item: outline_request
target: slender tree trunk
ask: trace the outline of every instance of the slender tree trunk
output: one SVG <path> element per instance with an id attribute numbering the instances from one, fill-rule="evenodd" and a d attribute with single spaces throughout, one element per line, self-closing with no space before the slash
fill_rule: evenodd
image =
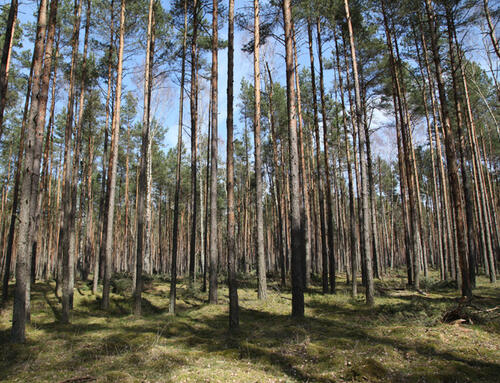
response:
<path id="1" fill-rule="evenodd" d="M 217 279 L 218 273 L 217 218 L 217 180 L 218 132 L 217 128 L 218 118 L 218 23 L 218 1 L 214 0 L 213 5 L 212 32 L 212 58 L 211 81 L 211 125 L 212 129 L 211 146 L 211 159 L 210 180 L 211 184 L 210 197 L 210 250 L 209 273 L 209 303 L 216 304 L 218 300 L 217 287 L 218 283 Z"/>
<path id="2" fill-rule="evenodd" d="M 354 193 L 351 161 L 347 125 L 348 125 L 345 107 L 343 80 L 341 73 L 341 69 L 339 55 L 339 49 L 336 35 L 336 31 L 334 28 L 334 35 L 336 55 L 336 62 L 339 86 L 339 90 L 341 98 L 342 114 L 344 131 L 344 135 L 346 158 L 346 162 L 348 177 L 349 203 L 349 222 L 350 240 L 351 262 L 351 276 L 352 288 L 351 290 L 353 298 L 357 296 L 357 252 L 356 229 L 355 198 Z"/>
<path id="3" fill-rule="evenodd" d="M 361 199 L 362 209 L 362 239 L 365 255 L 366 281 L 366 302 L 369 306 L 374 304 L 374 290 L 372 266 L 372 251 L 370 235 L 370 212 L 369 205 L 367 165 L 365 153 L 366 139 L 366 132 L 360 125 L 362 124 L 361 107 L 361 98 L 358 73 L 357 66 L 356 51 L 354 43 L 354 37 L 351 20 L 348 0 L 344 0 L 349 33 L 355 90 L 356 100 L 356 123 L 358 125 L 360 157 L 361 177 L 361 188 L 362 194 Z"/>
<path id="4" fill-rule="evenodd" d="M 76 73 L 75 72 L 77 63 L 79 38 L 80 18 L 82 4 L 82 0 L 75 0 L 74 5 L 74 21 L 72 38 L 71 42 L 72 48 L 72 52 L 70 72 L 70 84 L 68 94 L 67 114 L 66 118 L 65 135 L 64 163 L 63 174 L 63 194 L 62 198 L 63 208 L 63 215 L 62 224 L 60 228 L 61 234 L 60 238 L 62 242 L 61 251 L 62 249 L 62 319 L 63 323 L 68 323 L 70 319 L 70 311 L 72 307 L 73 297 L 74 267 L 74 228 L 75 212 L 73 208 L 72 199 L 73 190 L 72 185 L 73 172 L 71 148 L 72 144 L 71 142 L 73 133 L 75 90 Z"/>
<path id="5" fill-rule="evenodd" d="M 194 265 L 195 257 L 197 218 L 197 140 L 198 118 L 198 58 L 197 46 L 198 28 L 198 13 L 200 4 L 198 0 L 194 0 L 193 5 L 193 26 L 191 52 L 191 98 L 190 102 L 191 108 L 191 220 L 190 259 L 189 279 L 190 283 L 194 282 Z"/>
<path id="6" fill-rule="evenodd" d="M 316 182 L 318 187 L 320 219 L 320 227 L 318 231 L 321 237 L 322 263 L 322 289 L 323 293 L 327 293 L 328 289 L 328 259 L 327 236 L 327 223 L 324 209 L 325 205 L 323 189 L 323 185 L 321 171 L 321 162 L 320 157 L 321 151 L 320 147 L 319 124 L 316 83 L 313 49 L 313 41 L 311 20 L 308 19 L 307 27 L 308 29 L 308 39 L 310 62 L 313 108 L 313 119 L 315 136 L 316 152 Z"/>
<path id="7" fill-rule="evenodd" d="M 299 160 L 298 152 L 295 97 L 295 89 L 293 81 L 294 76 L 293 53 L 291 0 L 283 0 L 284 32 L 285 36 L 286 58 L 287 105 L 288 115 L 290 181 L 291 187 L 290 194 L 291 216 L 291 228 L 292 258 L 291 262 L 292 270 L 292 316 L 296 318 L 300 318 L 304 317 L 304 288 L 302 267 L 303 263 L 302 257 L 305 257 L 305 229 L 302 224 L 302 215 L 300 197 Z"/>
<path id="8" fill-rule="evenodd" d="M 500 49 L 498 41 L 496 35 L 495 31 L 495 27 L 492 22 L 488 6 L 488 0 L 483 0 L 483 4 L 485 15 L 487 22 L 489 30 L 488 30 L 491 41 L 495 52 L 499 59 L 500 57 Z"/>
<path id="9" fill-rule="evenodd" d="M 179 117 L 178 132 L 176 170 L 176 184 L 174 198 L 174 209 L 172 242 L 171 275 L 170 300 L 169 309 L 170 314 L 175 314 L 176 285 L 177 271 L 178 239 L 179 200 L 180 196 L 181 178 L 182 139 L 183 112 L 184 98 L 185 66 L 186 47 L 187 35 L 187 0 L 184 0 L 184 23 L 181 72 L 180 97 L 179 100 Z"/>
<path id="10" fill-rule="evenodd" d="M 228 74 L 227 97 L 227 159 L 226 163 L 227 171 L 227 230 L 228 266 L 229 304 L 229 326 L 231 330 L 239 327 L 239 315 L 236 268 L 237 257 L 236 250 L 235 220 L 234 181 L 234 174 L 233 123 L 233 113 L 234 53 L 234 0 L 229 0 L 229 7 L 228 46 Z M 258 0 L 255 0 L 258 4 Z"/>
<path id="11" fill-rule="evenodd" d="M 258 298 L 263 300 L 267 297 L 266 274 L 266 270 L 264 250 L 264 233 L 263 198 L 261 144 L 261 135 L 260 112 L 261 108 L 260 95 L 260 64 L 259 49 L 260 41 L 259 0 L 254 0 L 254 97 L 255 101 L 254 116 L 254 137 L 255 173 L 256 193 L 255 191 L 256 221 L 256 247 L 257 263 L 258 285 Z"/>
<path id="12" fill-rule="evenodd" d="M 107 220 L 105 254 L 105 265 L 103 285 L 103 298 L 101 304 L 102 308 L 106 310 L 109 309 L 109 305 L 110 285 L 112 269 L 113 237 L 114 209 L 117 161 L 120 118 L 120 110 L 122 83 L 123 61 L 124 40 L 125 28 L 125 0 L 121 0 L 120 23 L 118 59 L 117 78 L 112 128 L 112 135 L 108 171 L 108 193 Z"/>
<path id="13" fill-rule="evenodd" d="M 3 134 L 3 120 L 4 112 L 7 100 L 8 82 L 10 63 L 16 24 L 17 20 L 18 4 L 18 0 L 11 0 L 4 39 L 2 54 L 0 65 L 0 142 Z"/>
<path id="14" fill-rule="evenodd" d="M 317 24 L 317 38 L 320 78 L 320 88 L 321 108 L 323 133 L 324 161 L 324 166 L 326 185 L 325 184 L 326 194 L 326 215 L 327 223 L 325 229 L 327 230 L 327 234 L 329 257 L 329 265 L 330 293 L 336 293 L 336 276 L 334 250 L 334 229 L 333 206 L 333 200 L 331 188 L 330 174 L 329 157 L 328 126 L 324 85 L 323 63 L 321 33 L 321 23 L 318 17 Z"/>

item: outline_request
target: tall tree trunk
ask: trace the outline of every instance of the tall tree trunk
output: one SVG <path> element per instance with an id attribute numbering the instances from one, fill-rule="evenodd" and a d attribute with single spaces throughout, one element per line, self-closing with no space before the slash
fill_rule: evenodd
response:
<path id="1" fill-rule="evenodd" d="M 234 137 L 233 132 L 233 114 L 234 52 L 234 0 L 229 0 L 229 7 L 228 44 L 228 73 L 227 96 L 227 159 L 226 163 L 227 171 L 227 237 L 228 259 L 228 274 L 229 296 L 229 325 L 230 329 L 236 329 L 239 325 L 239 314 L 237 285 L 236 264 L 237 260 L 236 247 L 235 219 L 234 182 L 234 156 L 233 141 Z"/>
<path id="2" fill-rule="evenodd" d="M 191 92 L 190 96 L 191 120 L 191 228 L 190 251 L 190 262 L 189 277 L 190 283 L 194 282 L 194 268 L 196 241 L 197 215 L 197 140 L 198 118 L 198 54 L 197 49 L 198 27 L 198 16 L 200 0 L 194 0 L 193 5 L 193 27 L 191 49 Z"/>
<path id="3" fill-rule="evenodd" d="M 462 276 L 462 296 L 471 298 L 472 294 L 470 280 L 468 273 L 466 238 L 466 233 L 463 210 L 462 201 L 460 194 L 460 182 L 458 176 L 457 158 L 453 133 L 448 110 L 447 97 L 444 82 L 442 77 L 442 73 L 437 34 L 437 29 L 434 12 L 430 0 L 426 0 L 426 7 L 431 38 L 436 78 L 438 87 L 438 91 L 441 103 L 441 108 L 443 120 L 443 126 L 445 134 L 445 144 L 447 163 L 448 176 L 450 184 L 456 224 L 456 231 L 459 259 Z"/>
<path id="4" fill-rule="evenodd" d="M 209 303 L 216 304 L 218 300 L 217 287 L 218 283 L 217 279 L 218 273 L 217 216 L 217 180 L 218 132 L 217 128 L 218 110 L 218 13 L 218 1 L 214 0 L 213 5 L 212 30 L 212 57 L 211 80 L 211 126 L 212 130 L 211 145 L 211 159 L 210 180 L 211 184 L 210 197 L 210 249 L 209 272 Z"/>
<path id="5" fill-rule="evenodd" d="M 348 177 L 349 203 L 349 222 L 350 240 L 351 262 L 351 281 L 352 285 L 351 292 L 353 297 L 357 297 L 357 251 L 356 228 L 355 200 L 352 174 L 351 161 L 347 125 L 348 125 L 345 107 L 343 80 L 341 73 L 341 69 L 338 44 L 336 36 L 336 31 L 334 28 L 334 34 L 336 57 L 336 61 L 339 89 L 341 100 L 342 113 L 344 132 L 346 158 L 346 162 Z"/>
<path id="6" fill-rule="evenodd" d="M 112 268 L 113 239 L 114 209 L 118 147 L 120 118 L 121 93 L 122 87 L 123 57 L 125 26 L 125 0 L 121 0 L 120 22 L 119 43 L 118 57 L 117 80 L 116 85 L 114 109 L 112 125 L 112 131 L 111 146 L 108 169 L 108 193 L 107 220 L 105 254 L 105 266 L 103 284 L 103 296 L 101 305 L 104 310 L 109 309 L 109 303 L 110 287 Z"/>
<path id="7" fill-rule="evenodd" d="M 254 0 L 254 94 L 255 103 L 254 114 L 254 139 L 255 171 L 255 182 L 256 186 L 255 190 L 256 222 L 256 247 L 257 263 L 258 285 L 258 298 L 262 300 L 267 298 L 266 273 L 266 269 L 264 249 L 264 235 L 263 198 L 261 144 L 261 135 L 260 112 L 261 108 L 260 95 L 260 64 L 259 49 L 260 41 L 259 0 Z"/>
<path id="8" fill-rule="evenodd" d="M 302 215 L 300 199 L 299 159 L 298 152 L 296 116 L 295 89 L 293 79 L 294 77 L 293 53 L 291 0 L 284 0 L 282 5 L 283 11 L 286 54 L 287 109 L 288 113 L 289 147 L 290 182 L 291 186 L 290 194 L 292 258 L 291 262 L 292 274 L 292 317 L 301 318 L 304 316 L 304 288 L 302 267 L 303 263 L 302 257 L 305 257 L 305 229 L 302 224 Z"/>
<path id="9" fill-rule="evenodd" d="M 38 185 L 38 175 L 40 165 L 43 127 L 36 125 L 38 108 L 42 94 L 41 82 L 44 42 L 44 38 L 47 25 L 47 0 L 41 0 L 39 9 L 35 43 L 33 57 L 33 82 L 30 113 L 26 128 L 27 136 L 25 159 L 22 178 L 20 201 L 19 224 L 17 240 L 16 281 L 11 334 L 11 341 L 15 343 L 21 343 L 25 341 L 25 327 L 30 308 L 30 254 L 32 241 L 30 227 L 33 223 L 34 218 L 32 214 L 37 199 Z"/>
<path id="10" fill-rule="evenodd" d="M 313 108 L 313 119 L 315 136 L 316 152 L 316 180 L 319 198 L 320 226 L 318 229 L 318 233 L 321 237 L 322 265 L 322 289 L 323 293 L 327 293 L 328 289 L 328 259 L 327 236 L 327 223 L 324 209 L 325 205 L 323 189 L 323 185 L 321 171 L 321 163 L 320 156 L 321 152 L 320 145 L 319 124 L 317 98 L 316 82 L 313 49 L 313 41 L 311 20 L 308 19 L 307 27 L 308 29 L 308 39 L 310 63 Z"/>
<path id="11" fill-rule="evenodd" d="M 326 185 L 325 184 L 326 194 L 326 214 L 327 222 L 326 226 L 327 234 L 329 257 L 329 266 L 330 292 L 335 294 L 336 286 L 336 276 L 334 250 L 334 229 L 333 206 L 333 200 L 331 188 L 330 174 L 329 157 L 328 126 L 324 85 L 323 63 L 321 33 L 321 23 L 318 17 L 317 24 L 317 37 L 320 80 L 320 88 L 321 108 L 323 133 L 324 161 L 324 166 Z"/>
<path id="12" fill-rule="evenodd" d="M 305 231 L 306 251 L 305 257 L 303 259 L 304 287 L 305 291 L 310 283 L 311 246 L 311 231 L 309 197 L 309 189 L 307 181 L 304 150 L 304 142 L 302 108 L 300 82 L 300 78 L 298 70 L 298 60 L 296 38 L 294 25 L 292 23 L 292 36 L 294 52 L 295 84 L 297 91 L 297 102 L 298 124 L 298 133 L 299 167 L 300 183 L 302 194 L 302 200 L 304 213 L 302 217 Z"/>
<path id="13" fill-rule="evenodd" d="M 350 43 L 355 91 L 356 119 L 355 123 L 358 125 L 360 158 L 361 176 L 361 188 L 362 222 L 362 239 L 365 255 L 366 281 L 366 302 L 369 306 L 374 304 L 374 290 L 372 266 L 372 251 L 370 235 L 371 224 L 369 202 L 367 166 L 365 149 L 366 145 L 366 132 L 362 126 L 363 122 L 361 112 L 361 98 L 358 73 L 357 66 L 356 51 L 354 43 L 354 37 L 350 14 L 349 5 L 348 0 L 344 0 Z"/>
<path id="14" fill-rule="evenodd" d="M 72 145 L 71 141 L 73 133 L 76 69 L 78 53 L 80 18 L 82 4 L 82 0 L 75 0 L 74 5 L 74 18 L 73 31 L 71 43 L 72 47 L 72 52 L 70 72 L 70 82 L 68 94 L 67 114 L 66 118 L 65 133 L 64 163 L 63 174 L 63 195 L 62 199 L 63 207 L 63 215 L 62 224 L 60 228 L 62 244 L 61 248 L 62 252 L 62 321 L 68 324 L 70 317 L 70 313 L 73 303 L 74 263 L 74 227 L 75 213 L 72 207 L 72 196 L 73 192 L 72 183 L 72 174 L 73 170 L 71 149 Z"/>
<path id="15" fill-rule="evenodd" d="M 174 198 L 174 213 L 173 222 L 172 245 L 171 270 L 171 280 L 170 295 L 169 312 L 174 315 L 175 311 L 176 287 L 177 269 L 178 242 L 179 227 L 178 229 L 179 214 L 179 204 L 181 181 L 181 169 L 182 147 L 183 110 L 184 102 L 185 63 L 187 35 L 187 0 L 184 0 L 184 22 L 183 41 L 182 52 L 181 75 L 179 107 L 178 139 L 177 144 L 176 175 L 176 184 Z"/>
<path id="16" fill-rule="evenodd" d="M 274 86 L 271 72 L 266 61 L 266 66 L 269 79 L 269 88 L 268 92 L 269 96 L 269 117 L 271 129 L 271 139 L 273 147 L 273 159 L 275 182 L 274 182 L 276 190 L 276 199 L 278 219 L 278 246 L 280 254 L 279 260 L 280 280 L 282 287 L 286 286 L 285 252 L 285 245 L 284 241 L 286 236 L 285 229 L 285 225 L 283 217 L 283 210 L 284 210 L 281 184 L 283 168 L 279 166 L 278 159 L 277 139 L 275 124 L 275 120 L 273 98 L 273 92 Z"/>

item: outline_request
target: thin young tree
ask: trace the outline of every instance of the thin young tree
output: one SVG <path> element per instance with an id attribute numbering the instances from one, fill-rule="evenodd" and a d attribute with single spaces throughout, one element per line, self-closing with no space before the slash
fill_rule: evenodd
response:
<path id="1" fill-rule="evenodd" d="M 256 245 L 257 263 L 258 285 L 258 299 L 266 299 L 267 295 L 266 272 L 266 266 L 264 250 L 264 228 L 263 205 L 263 191 L 262 168 L 261 141 L 261 125 L 260 120 L 261 116 L 260 85 L 260 17 L 259 0 L 254 0 L 254 94 L 254 100 L 255 104 L 254 111 L 254 144 L 255 166 L 255 172 L 256 226 Z"/>
<path id="2" fill-rule="evenodd" d="M 218 23 L 218 0 L 213 0 L 212 35 L 212 47 L 211 90 L 211 127 L 212 131 L 211 138 L 211 156 L 210 181 L 211 185 L 210 190 L 210 239 L 209 280 L 209 303 L 216 304 L 218 300 L 217 288 L 218 266 L 217 213 L 217 163 L 218 149 L 217 145 L 218 137 L 217 125 L 218 113 Z"/>
<path id="3" fill-rule="evenodd" d="M 172 240 L 171 276 L 169 312 L 173 315 L 175 312 L 176 287 L 177 271 L 178 246 L 179 242 L 178 238 L 179 234 L 179 205 L 181 181 L 181 169 L 182 147 L 183 110 L 184 102 L 185 65 L 186 61 L 187 35 L 187 0 L 184 0 L 184 25 L 182 45 L 181 68 L 180 94 L 179 99 L 179 113 L 178 134 L 177 147 L 176 170 L 176 183 L 174 197 L 174 210 Z"/>
<path id="4" fill-rule="evenodd" d="M 112 124 L 112 130 L 111 145 L 108 169 L 109 178 L 108 179 L 108 192 L 107 221 L 105 251 L 105 266 L 103 284 L 103 292 L 101 306 L 104 310 L 109 309 L 112 266 L 113 243 L 114 239 L 113 231 L 114 221 L 115 195 L 118 152 L 121 96 L 122 84 L 123 62 L 124 41 L 125 33 L 125 0 L 121 0 L 120 17 L 118 60 L 117 75 L 115 95 L 114 110 Z"/>
<path id="5" fill-rule="evenodd" d="M 140 173 L 139 178 L 138 208 L 137 213 L 137 220 L 138 224 L 137 233 L 136 275 L 136 283 L 134 293 L 134 315 L 141 315 L 142 277 L 144 259 L 146 255 L 147 246 L 145 244 L 147 233 L 145 233 L 145 214 L 146 196 L 148 192 L 149 183 L 147 181 L 147 168 L 149 151 L 148 149 L 150 138 L 150 127 L 151 75 L 151 48 L 152 36 L 153 8 L 154 0 L 150 0 L 149 4 L 147 34 L 147 44 L 145 61 L 144 84 L 144 102 L 141 141 L 141 154 L 139 168 Z"/>
<path id="6" fill-rule="evenodd" d="M 367 165 L 365 149 L 366 149 L 366 134 L 365 129 L 361 126 L 363 123 L 362 114 L 361 95 L 357 65 L 356 50 L 355 46 L 353 29 L 351 20 L 349 4 L 348 0 L 344 0 L 349 37 L 353 73 L 355 93 L 355 122 L 358 126 L 361 175 L 361 201 L 362 239 L 365 256 L 366 282 L 366 302 L 369 306 L 374 304 L 374 290 L 372 266 L 372 258 L 371 237 L 370 233 L 371 225 L 369 201 Z"/>
<path id="7" fill-rule="evenodd" d="M 234 138 L 233 113 L 233 109 L 234 99 L 233 95 L 234 81 L 234 0 L 229 0 L 229 12 L 228 16 L 229 20 L 228 29 L 228 69 L 227 92 L 227 151 L 226 169 L 227 173 L 226 187 L 227 189 L 227 232 L 228 264 L 229 305 L 229 326 L 231 330 L 239 327 L 239 313 L 236 269 L 237 265 L 235 219 L 234 177 L 234 147 L 233 142 Z"/>

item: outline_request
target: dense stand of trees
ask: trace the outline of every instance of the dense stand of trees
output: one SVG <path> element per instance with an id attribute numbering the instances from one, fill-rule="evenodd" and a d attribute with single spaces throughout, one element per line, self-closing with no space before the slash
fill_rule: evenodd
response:
<path id="1" fill-rule="evenodd" d="M 500 58 L 495 23 L 500 14 L 487 1 L 363 0 L 252 2 L 180 0 L 165 4 L 156 0 L 40 0 L 34 25 L 19 23 L 17 0 L 1 8 L 0 123 L 0 251 L 3 305 L 13 293 L 12 341 L 24 342 L 30 314 L 30 289 L 37 279 L 56 279 L 56 292 L 62 301 L 62 322 L 71 321 L 75 280 L 88 281 L 106 311 L 110 306 L 113 279 L 119 272 L 132 278 L 134 315 L 141 315 L 143 280 L 151 275 L 166 275 L 170 280 L 170 313 L 176 313 L 176 287 L 179 277 L 186 277 L 190 288 L 208 291 L 208 303 L 218 303 L 218 282 L 227 280 L 229 287 L 229 327 L 238 328 L 238 279 L 256 275 L 258 299 L 266 300 L 268 278 L 278 278 L 283 289 L 291 285 L 293 318 L 305 316 L 304 293 L 319 279 L 324 293 L 335 293 L 339 275 L 344 276 L 355 297 L 362 288 L 369 306 L 375 303 L 374 279 L 380 279 L 396 268 L 405 268 L 409 288 L 420 291 L 431 270 L 438 270 L 440 279 L 455 281 L 464 298 L 472 299 L 477 275 L 484 274 L 495 283 L 500 255 L 498 170 L 500 151 L 498 66 Z M 246 72 L 239 89 L 236 119 L 234 108 L 235 53 L 253 58 L 253 77 Z M 164 119 L 175 121 L 177 139 L 174 147 L 166 149 Z M 227 77 L 226 108 L 220 108 L 219 76 Z M 241 47 L 235 37 L 235 26 L 250 36 Z M 219 65 L 219 52 L 227 48 L 227 67 Z M 473 50 L 463 42 L 483 39 Z M 179 95 L 177 103 L 169 101 L 170 90 Z M 142 121 L 138 116 L 139 100 L 142 104 Z M 225 120 L 226 133 L 218 124 Z"/>

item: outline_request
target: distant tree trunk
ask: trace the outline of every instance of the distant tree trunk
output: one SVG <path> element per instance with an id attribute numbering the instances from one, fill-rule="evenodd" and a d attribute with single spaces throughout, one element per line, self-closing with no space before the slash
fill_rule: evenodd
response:
<path id="1" fill-rule="evenodd" d="M 173 222 L 172 245 L 171 272 L 171 280 L 170 295 L 169 312 L 174 315 L 175 311 L 176 287 L 177 269 L 178 242 L 179 227 L 178 229 L 179 214 L 179 204 L 181 181 L 181 169 L 182 147 L 183 110 L 184 100 L 185 65 L 187 33 L 187 0 L 184 0 L 184 22 L 183 41 L 182 52 L 181 75 L 179 107 L 178 139 L 177 144 L 176 175 L 176 184 L 174 198 L 174 213 Z"/>
<path id="2" fill-rule="evenodd" d="M 347 118 L 345 110 L 345 105 L 343 83 L 343 79 L 341 74 L 341 70 L 339 54 L 339 50 L 335 28 L 334 30 L 334 36 L 336 55 L 336 62 L 339 85 L 339 90 L 341 98 L 341 102 L 343 119 L 344 134 L 346 158 L 346 162 L 348 177 L 349 203 L 349 222 L 350 240 L 351 262 L 351 279 L 352 287 L 351 292 L 353 297 L 357 297 L 357 252 L 356 229 L 355 199 L 354 192 L 349 143 L 347 125 Z"/>
<path id="3" fill-rule="evenodd" d="M 8 80 L 11 56 L 18 9 L 18 0 L 11 0 L 4 39 L 2 54 L 0 65 L 0 142 L 3 134 L 3 120 L 4 112 L 7 100 L 8 84 Z"/>
<path id="4" fill-rule="evenodd" d="M 294 75 L 293 55 L 292 24 L 291 4 L 290 0 L 284 0 L 282 5 L 283 11 L 286 54 L 287 107 L 288 113 L 289 147 L 290 181 L 291 187 L 290 194 L 291 216 L 291 231 L 292 253 L 291 267 L 292 269 L 292 316 L 296 318 L 300 318 L 304 317 L 304 288 L 302 267 L 303 263 L 302 257 L 305 257 L 305 232 L 301 218 L 300 187 L 298 146 L 297 139 L 296 111 L 295 98 L 295 89 L 293 81 Z"/>
<path id="5" fill-rule="evenodd" d="M 490 273 L 489 272 L 490 283 L 496 283 L 496 276 L 493 247 L 490 228 L 496 228 L 498 231 L 498 226 L 489 217 L 487 205 L 487 197 L 485 187 L 483 171 L 483 167 L 480 160 L 479 145 L 477 139 L 476 129 L 469 96 L 467 79 L 461 53 L 458 47 L 458 40 L 456 34 L 456 30 L 453 24 L 453 32 L 456 43 L 457 54 L 457 58 L 460 69 L 465 101 L 466 105 L 468 125 L 468 133 L 469 141 L 472 151 L 472 162 L 475 180 L 474 184 L 476 192 L 476 202 L 481 232 L 483 239 L 487 262 Z M 471 276 L 471 283 L 475 279 L 474 268 L 469 258 L 469 273 Z"/>
<path id="6" fill-rule="evenodd" d="M 255 180 L 256 186 L 255 190 L 256 210 L 256 247 L 257 263 L 258 285 L 258 298 L 263 300 L 267 297 L 266 274 L 266 269 L 264 249 L 264 229 L 263 206 L 262 166 L 261 149 L 261 136 L 260 112 L 261 108 L 260 95 L 260 68 L 259 45 L 260 43 L 259 0 L 254 0 L 254 93 L 255 102 L 254 115 L 254 135 L 255 175 Z"/>
<path id="7" fill-rule="evenodd" d="M 311 20 L 308 19 L 307 27 L 308 29 L 308 39 L 310 63 L 313 108 L 313 118 L 316 149 L 316 181 L 318 188 L 320 219 L 320 226 L 318 229 L 318 233 L 321 237 L 322 267 L 322 289 L 323 293 L 327 293 L 328 289 L 328 264 L 327 231 L 327 223 L 324 209 L 325 207 L 321 169 L 321 163 L 320 156 L 321 152 L 320 145 L 319 124 L 317 98 L 315 70 L 313 50 L 313 42 Z"/>
<path id="8" fill-rule="evenodd" d="M 136 273 L 136 283 L 134 293 L 134 315 L 141 315 L 142 276 L 144 259 L 147 255 L 148 246 L 145 244 L 148 233 L 145 233 L 144 222 L 148 219 L 145 217 L 146 199 L 148 193 L 149 183 L 147 180 L 147 168 L 149 160 L 150 130 L 150 117 L 151 85 L 152 76 L 151 72 L 152 58 L 152 38 L 153 10 L 154 0 L 150 0 L 149 5 L 147 35 L 147 45 L 145 62 L 144 83 L 144 108 L 142 127 L 142 134 L 139 183 L 138 206 L 137 219 L 138 219 L 137 242 Z"/>
<path id="9" fill-rule="evenodd" d="M 472 294 L 470 280 L 468 273 L 467 256 L 466 233 L 463 210 L 462 201 L 460 194 L 460 184 L 458 176 L 457 159 L 454 139 L 448 110 L 447 97 L 444 82 L 442 76 L 442 71 L 440 59 L 435 16 L 430 0 L 426 0 L 426 7 L 431 38 L 432 49 L 439 95 L 441 102 L 441 109 L 443 118 L 445 137 L 445 145 L 447 162 L 448 176 L 450 183 L 451 193 L 456 225 L 455 225 L 459 257 L 460 266 L 462 274 L 462 296 L 471 298 Z"/>
<path id="10" fill-rule="evenodd" d="M 360 157 L 361 177 L 361 188 L 362 194 L 361 199 L 362 209 L 362 238 L 365 254 L 366 282 L 366 302 L 369 306 L 374 304 L 374 290 L 372 264 L 372 252 L 370 234 L 371 224 L 369 203 L 367 166 L 365 153 L 366 139 L 366 132 L 360 125 L 362 124 L 361 109 L 361 98 L 358 74 L 357 65 L 356 52 L 354 42 L 354 37 L 349 9 L 349 5 L 348 0 L 344 0 L 347 22 L 349 33 L 355 90 L 356 100 L 356 123 L 358 125 Z"/>
<path id="11" fill-rule="evenodd" d="M 281 185 L 281 181 L 283 169 L 279 166 L 278 159 L 277 138 L 275 124 L 273 97 L 273 90 L 274 86 L 271 72 L 266 61 L 266 66 L 269 79 L 269 88 L 268 92 L 269 96 L 269 117 L 271 129 L 271 139 L 273 147 L 273 160 L 275 180 L 276 196 L 278 227 L 278 244 L 280 255 L 279 259 L 280 281 L 282 286 L 286 286 L 285 252 L 285 245 L 284 241 L 286 236 L 284 229 L 283 208 L 283 199 Z"/>
<path id="12" fill-rule="evenodd" d="M 30 255 L 32 239 L 30 235 L 30 227 L 33 223 L 33 213 L 37 199 L 38 185 L 38 173 L 40 165 L 43 127 L 36 125 L 39 102 L 42 90 L 41 82 L 44 42 L 44 38 L 47 25 L 47 0 L 41 0 L 39 9 L 35 43 L 33 55 L 33 82 L 30 113 L 26 128 L 27 132 L 27 142 L 20 198 L 19 226 L 17 240 L 16 281 L 11 334 L 11 341 L 15 343 L 23 343 L 25 339 L 25 328 L 30 309 Z"/>
<path id="13" fill-rule="evenodd" d="M 227 171 L 227 237 L 228 259 L 228 274 L 229 296 L 229 326 L 231 330 L 239 327 L 239 315 L 236 267 L 237 258 L 236 249 L 235 221 L 234 180 L 233 119 L 233 110 L 234 56 L 234 0 L 229 0 L 229 7 L 228 44 L 228 73 L 227 96 L 227 159 L 226 163 Z"/>
<path id="14" fill-rule="evenodd" d="M 107 222 L 107 216 L 105 212 L 107 209 L 107 171 L 106 167 L 108 147 L 108 138 L 110 115 L 110 108 L 109 106 L 111 97 L 112 85 L 112 62 L 113 64 L 112 56 L 114 44 L 114 0 L 111 0 L 110 7 L 111 20 L 110 21 L 110 41 L 107 60 L 108 60 L 108 83 L 105 110 L 106 114 L 104 132 L 104 143 L 102 159 L 101 193 L 99 207 L 99 219 L 100 223 L 99 234 L 99 252 L 96 256 L 94 261 L 93 276 L 93 284 L 92 291 L 93 295 L 97 295 L 97 290 L 99 278 L 103 271 L 101 267 L 104 255 L 104 250 Z M 132 286 L 136 286 L 134 282 Z"/>
<path id="15" fill-rule="evenodd" d="M 71 205 L 73 221 L 72 223 L 73 227 L 71 240 L 73 243 L 72 248 L 76 250 L 75 241 L 76 233 L 74 229 L 75 225 L 77 205 L 78 181 L 80 158 L 83 125 L 82 121 L 83 119 L 84 105 L 87 82 L 87 56 L 89 32 L 90 27 L 91 9 L 91 4 L 90 0 L 86 0 L 86 17 L 84 41 L 84 46 L 82 60 L 79 103 L 78 108 L 78 119 L 76 125 L 77 134 L 75 146 L 75 153 L 73 161 L 72 182 L 71 186 L 72 190 L 72 196 Z M 73 274 L 73 280 L 70 282 L 73 287 L 74 284 L 74 272 Z M 71 299 L 71 309 L 73 305 L 73 303 Z"/>
<path id="16" fill-rule="evenodd" d="M 329 154 L 328 131 L 328 125 L 326 109 L 323 68 L 322 48 L 321 35 L 321 23 L 318 17 L 317 24 L 317 36 L 318 52 L 320 76 L 320 87 L 321 107 L 323 134 L 324 157 L 325 177 L 326 183 L 325 187 L 326 191 L 326 208 L 327 226 L 326 224 L 327 233 L 329 257 L 330 292 L 335 294 L 336 286 L 336 276 L 334 250 L 334 229 L 333 206 L 333 201 L 330 178 Z"/>
<path id="17" fill-rule="evenodd" d="M 63 211 L 63 215 L 62 224 L 60 228 L 61 233 L 60 238 L 62 242 L 61 251 L 62 249 L 62 319 L 63 323 L 68 323 L 70 319 L 70 313 L 73 303 L 74 263 L 74 222 L 75 218 L 72 206 L 72 172 L 73 172 L 71 151 L 72 143 L 74 115 L 75 88 L 76 74 L 75 72 L 77 64 L 80 22 L 80 17 L 82 6 L 82 0 L 75 0 L 74 5 L 74 22 L 71 42 L 72 48 L 72 52 L 70 72 L 70 83 L 68 93 L 67 116 L 66 115 L 64 158 L 63 179 L 63 193 L 62 197 Z"/>
<path id="18" fill-rule="evenodd" d="M 214 0 L 213 5 L 212 32 L 212 58 L 211 81 L 211 125 L 212 129 L 211 146 L 211 163 L 210 180 L 211 184 L 210 197 L 210 251 L 209 274 L 209 303 L 216 304 L 218 300 L 217 287 L 218 283 L 217 279 L 218 273 L 217 216 L 217 179 L 218 133 L 217 129 L 218 111 L 218 24 L 218 1 Z"/>
<path id="19" fill-rule="evenodd" d="M 104 310 L 109 309 L 109 303 L 110 287 L 112 268 L 113 238 L 114 210 L 115 191 L 119 133 L 120 117 L 121 92 L 122 88 L 123 57 L 125 26 L 125 0 L 121 0 L 120 23 L 119 45 L 118 58 L 117 78 L 112 128 L 112 135 L 108 171 L 109 176 L 108 181 L 108 195 L 107 218 L 106 243 L 105 250 L 105 265 L 103 285 L 103 297 L 101 305 Z"/>

